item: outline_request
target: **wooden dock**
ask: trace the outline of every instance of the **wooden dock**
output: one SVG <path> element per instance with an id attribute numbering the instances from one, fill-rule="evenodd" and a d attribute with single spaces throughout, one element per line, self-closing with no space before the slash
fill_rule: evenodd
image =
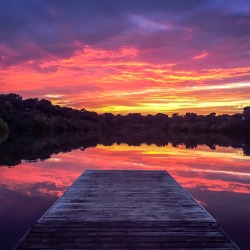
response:
<path id="1" fill-rule="evenodd" d="M 31 228 L 18 245 L 16 249 L 150 249 L 238 249 L 236 245 L 227 237 L 213 217 L 206 212 L 166 171 L 112 171 L 88 171 L 81 175 L 77 180 L 38 222 Z"/>

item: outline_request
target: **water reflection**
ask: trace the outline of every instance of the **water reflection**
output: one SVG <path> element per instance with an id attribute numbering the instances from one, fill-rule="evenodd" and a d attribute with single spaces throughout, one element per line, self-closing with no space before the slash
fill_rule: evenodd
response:
<path id="1" fill-rule="evenodd" d="M 4 149 L 1 145 L 1 163 L 7 165 L 20 164 L 15 167 L 1 167 L 0 172 L 0 197 L 1 201 L 0 214 L 1 226 L 0 233 L 2 249 L 10 249 L 26 231 L 74 181 L 85 169 L 165 169 L 171 174 L 219 221 L 228 234 L 244 249 L 248 249 L 250 245 L 248 234 L 250 230 L 250 159 L 240 147 L 222 147 L 216 146 L 216 150 L 211 150 L 211 146 L 200 145 L 193 149 L 186 149 L 186 145 L 180 145 L 176 147 L 166 143 L 162 146 L 142 144 L 138 146 L 129 146 L 125 144 L 113 144 L 113 139 L 102 139 L 103 145 L 99 144 L 101 139 L 92 140 L 82 140 L 77 137 L 68 144 L 69 140 L 65 136 L 65 142 L 61 144 L 53 138 L 47 138 L 46 143 L 32 141 L 24 147 L 16 146 L 7 141 Z M 34 159 L 41 159 L 35 163 Z M 105 147 L 103 144 L 112 144 Z"/>
<path id="2" fill-rule="evenodd" d="M 154 130 L 146 130 L 142 131 L 124 132 L 114 131 L 95 138 L 88 138 L 84 135 L 75 133 L 71 134 L 67 133 L 62 133 L 56 136 L 52 134 L 45 137 L 36 138 L 32 137 L 22 136 L 9 139 L 0 144 L 0 165 L 13 166 L 20 164 L 22 160 L 36 161 L 38 159 L 44 160 L 49 159 L 51 155 L 63 152 L 69 152 L 75 149 L 79 149 L 84 150 L 90 147 L 94 147 L 98 145 L 110 146 L 114 144 L 126 144 L 130 146 L 140 146 L 143 144 L 160 146 L 162 147 L 171 144 L 174 148 L 183 145 L 188 149 L 193 149 L 204 145 L 213 150 L 219 147 L 230 147 L 236 149 L 241 149 L 242 153 L 247 156 L 250 156 L 250 140 L 249 136 L 238 136 L 238 137 L 222 134 L 215 134 L 201 133 L 197 134 L 175 133 L 166 133 L 162 131 Z"/>

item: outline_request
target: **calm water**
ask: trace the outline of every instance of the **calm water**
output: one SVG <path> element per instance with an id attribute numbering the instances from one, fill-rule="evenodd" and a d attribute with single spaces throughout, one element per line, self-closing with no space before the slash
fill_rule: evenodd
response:
<path id="1" fill-rule="evenodd" d="M 244 155 L 241 149 L 234 149 L 230 147 L 217 147 L 215 151 L 205 146 L 199 146 L 195 149 L 187 149 L 181 146 L 176 148 L 170 145 L 159 147 L 152 145 L 130 146 L 123 144 L 108 146 L 99 146 L 82 150 L 75 150 L 69 153 L 59 153 L 44 161 L 29 162 L 21 160 L 21 164 L 11 167 L 4 166 L 0 168 L 0 241 L 1 249 L 11 249 L 19 240 L 31 225 L 36 222 L 55 201 L 75 180 L 85 169 L 132 169 L 157 170 L 162 169 L 166 170 L 201 204 L 217 219 L 223 228 L 242 249 L 250 249 L 250 157 Z"/>

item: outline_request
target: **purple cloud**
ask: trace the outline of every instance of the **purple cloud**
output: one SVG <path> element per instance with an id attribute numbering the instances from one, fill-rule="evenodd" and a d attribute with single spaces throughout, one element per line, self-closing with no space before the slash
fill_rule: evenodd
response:
<path id="1" fill-rule="evenodd" d="M 1 0 L 0 5 L 0 67 L 6 67 L 34 60 L 39 61 L 70 57 L 73 53 L 83 48 L 84 45 L 107 49 L 113 49 L 122 46 L 134 46 L 140 51 L 138 59 L 156 62 L 177 62 L 180 67 L 188 67 L 193 57 L 207 50 L 208 56 L 201 61 L 194 62 L 194 67 L 225 67 L 249 65 L 250 55 L 249 34 L 250 20 L 250 3 L 246 1 L 226 0 L 217 1 L 197 0 L 188 1 L 184 0 L 174 1 L 167 0 L 121 1 L 111 0 L 101 1 L 93 0 L 79 1 L 75 0 L 67 1 L 58 0 L 52 1 L 45 0 L 31 1 L 15 1 Z"/>

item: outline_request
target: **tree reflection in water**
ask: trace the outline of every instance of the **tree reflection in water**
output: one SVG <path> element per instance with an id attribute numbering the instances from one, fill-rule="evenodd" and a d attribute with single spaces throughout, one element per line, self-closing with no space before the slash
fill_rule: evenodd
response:
<path id="1" fill-rule="evenodd" d="M 49 159 L 53 154 L 57 154 L 61 152 L 69 152 L 76 149 L 80 149 L 82 150 L 99 145 L 109 146 L 115 144 L 126 144 L 130 146 L 139 146 L 142 144 L 161 146 L 165 146 L 171 144 L 174 148 L 180 145 L 184 145 L 187 149 L 191 149 L 195 148 L 199 145 L 206 145 L 213 151 L 217 146 L 238 148 L 243 150 L 243 155 L 250 156 L 250 138 L 244 135 L 240 136 L 233 136 L 217 133 L 201 133 L 169 132 L 168 133 L 154 129 L 148 130 L 123 129 L 121 130 L 114 130 L 95 137 L 93 134 L 79 133 L 70 133 L 52 134 L 45 136 L 29 136 L 25 135 L 13 138 L 10 138 L 0 144 L 0 165 L 5 166 L 14 166 L 20 164 L 22 160 L 32 161 Z"/>

